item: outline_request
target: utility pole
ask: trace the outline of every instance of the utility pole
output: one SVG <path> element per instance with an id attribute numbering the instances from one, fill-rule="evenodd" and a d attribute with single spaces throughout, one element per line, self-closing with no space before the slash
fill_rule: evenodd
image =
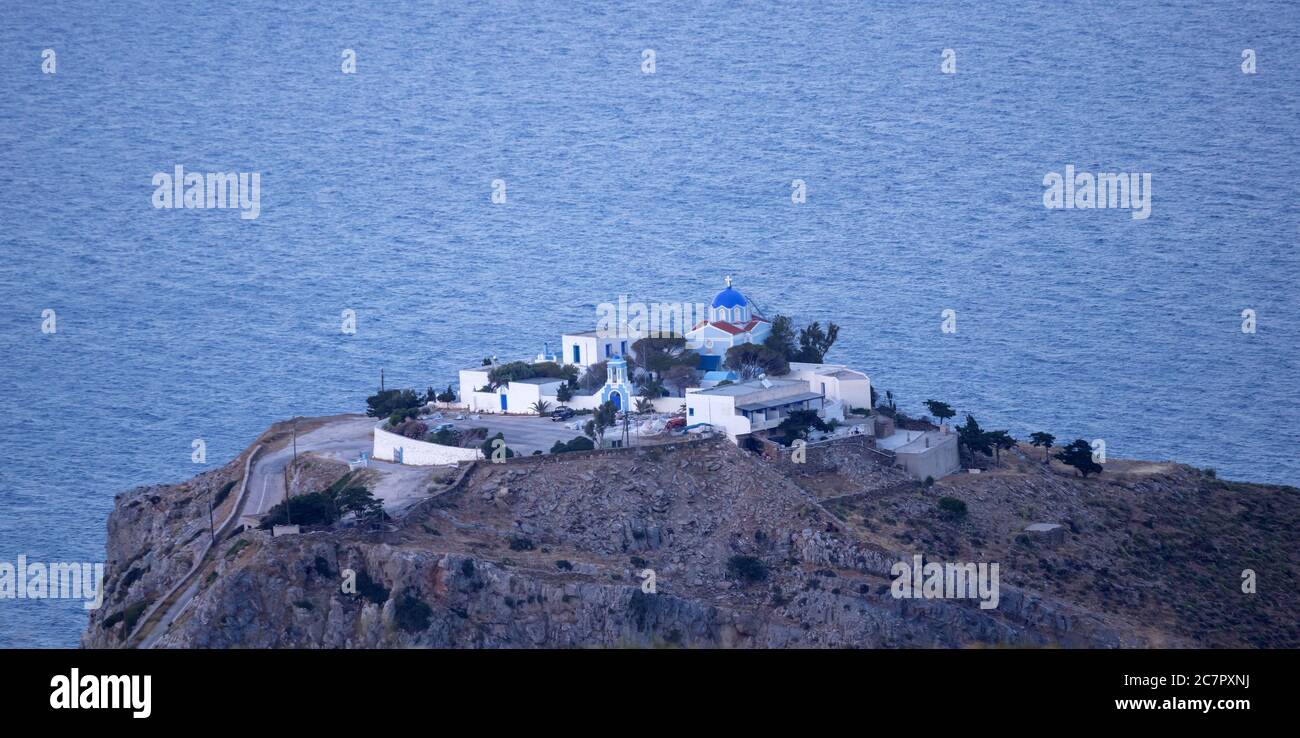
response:
<path id="1" fill-rule="evenodd" d="M 210 490 L 209 497 L 209 512 L 210 534 L 214 544 L 215 544 L 215 531 L 213 517 L 213 512 L 215 505 L 214 493 Z"/>
<path id="2" fill-rule="evenodd" d="M 381 375 L 380 392 L 382 393 L 384 390 L 384 370 L 385 369 L 381 368 Z"/>
<path id="3" fill-rule="evenodd" d="M 297 455 L 296 446 L 296 437 L 298 422 L 297 417 L 293 421 L 293 461 L 296 462 Z"/>

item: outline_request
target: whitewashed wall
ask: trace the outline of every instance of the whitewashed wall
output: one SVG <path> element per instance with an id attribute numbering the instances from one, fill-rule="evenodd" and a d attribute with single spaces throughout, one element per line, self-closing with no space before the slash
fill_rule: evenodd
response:
<path id="1" fill-rule="evenodd" d="M 372 459 L 394 462 L 396 449 L 400 447 L 403 451 L 402 464 L 418 466 L 455 464 L 460 461 L 482 458 L 482 452 L 476 448 L 459 448 L 415 440 L 384 430 L 382 424 L 375 426 Z"/>

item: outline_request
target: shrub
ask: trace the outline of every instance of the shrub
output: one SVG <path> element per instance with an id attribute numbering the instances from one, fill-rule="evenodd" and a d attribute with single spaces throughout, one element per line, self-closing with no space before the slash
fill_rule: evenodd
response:
<path id="1" fill-rule="evenodd" d="M 327 560 L 323 556 L 317 555 L 314 560 L 314 569 L 317 574 L 322 577 L 327 578 L 333 577 L 334 575 Z"/>
<path id="2" fill-rule="evenodd" d="M 239 539 L 229 548 L 225 555 L 226 559 L 230 560 L 237 556 L 241 550 L 251 544 L 247 539 Z"/>
<path id="3" fill-rule="evenodd" d="M 133 631 L 137 622 L 149 604 L 149 600 L 141 600 L 127 607 L 123 612 L 124 628 L 124 632 L 129 634 Z"/>
<path id="4" fill-rule="evenodd" d="M 220 505 L 229 495 L 236 483 L 236 480 L 231 480 L 221 487 L 214 497 L 212 505 L 214 508 Z"/>
<path id="5" fill-rule="evenodd" d="M 121 580 L 120 587 L 122 591 L 129 590 L 130 586 L 140 578 L 146 572 L 151 568 L 148 564 L 141 568 L 132 567 Z"/>
<path id="6" fill-rule="evenodd" d="M 295 496 L 273 506 L 259 526 L 263 530 L 289 522 L 301 525 L 319 525 L 333 523 L 339 516 L 332 497 L 327 491 Z"/>
<path id="7" fill-rule="evenodd" d="M 388 426 L 392 429 L 398 429 L 407 419 L 416 417 L 419 412 L 419 408 L 415 407 L 401 408 L 393 411 L 388 417 Z"/>
<path id="8" fill-rule="evenodd" d="M 959 519 L 964 518 L 967 514 L 967 506 L 965 502 L 959 499 L 945 496 L 938 499 L 938 507 L 944 516 L 953 519 Z"/>
<path id="9" fill-rule="evenodd" d="M 504 437 L 502 433 L 498 432 L 493 436 L 485 439 L 479 448 L 487 459 L 492 459 L 495 451 L 494 443 L 497 439 L 501 439 L 504 445 Z M 515 452 L 507 446 L 503 446 L 505 453 L 505 458 L 514 458 Z"/>
<path id="10" fill-rule="evenodd" d="M 363 569 L 357 573 L 356 580 L 357 593 L 366 599 L 377 604 L 383 604 L 389 597 L 389 590 L 369 576 L 368 572 Z"/>
<path id="11" fill-rule="evenodd" d="M 753 583 L 763 581 L 767 578 L 767 570 L 765 564 L 759 559 L 753 556 L 735 555 L 728 560 L 727 571 L 729 576 L 746 583 Z"/>
<path id="12" fill-rule="evenodd" d="M 529 551 L 534 550 L 535 547 L 533 542 L 528 537 L 511 537 L 509 546 L 512 551 Z"/>
<path id="13" fill-rule="evenodd" d="M 408 633 L 417 633 L 422 632 L 428 628 L 431 620 L 432 610 L 430 606 L 417 596 L 412 594 L 411 589 L 401 595 L 394 603 L 394 621 L 397 626 Z"/>
<path id="14" fill-rule="evenodd" d="M 494 390 L 498 387 L 508 384 L 512 381 L 531 379 L 538 375 L 537 370 L 529 362 L 519 361 L 513 361 L 495 367 L 489 371 L 489 384 Z"/>
<path id="15" fill-rule="evenodd" d="M 425 423 L 413 418 L 408 418 L 394 428 L 394 432 L 407 438 L 418 440 L 423 439 L 428 432 L 428 427 Z"/>
<path id="16" fill-rule="evenodd" d="M 595 444 L 590 438 L 583 436 L 579 436 L 567 442 L 558 441 L 551 447 L 550 452 L 554 454 L 576 451 L 585 451 L 595 449 Z"/>
<path id="17" fill-rule="evenodd" d="M 555 562 L 558 569 L 565 571 L 572 571 L 573 567 L 572 563 L 567 560 L 560 559 Z"/>

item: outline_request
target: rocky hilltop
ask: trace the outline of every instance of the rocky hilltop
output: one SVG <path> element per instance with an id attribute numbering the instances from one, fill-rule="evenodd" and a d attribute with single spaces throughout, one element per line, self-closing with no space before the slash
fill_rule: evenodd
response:
<path id="1" fill-rule="evenodd" d="M 1298 647 L 1300 489 L 1222 481 L 1205 472 L 1177 464 L 1113 462 L 1099 478 L 1081 479 L 1018 448 L 984 474 L 952 476 L 928 487 L 889 467 L 855 440 L 811 448 L 806 464 L 767 460 L 722 440 L 529 458 L 430 471 L 428 497 L 372 527 L 331 527 L 273 538 L 265 531 L 237 528 L 208 553 L 179 616 L 151 640 L 160 647 L 976 647 Z M 134 646 L 149 624 L 140 619 L 195 564 L 209 530 L 206 500 L 241 478 L 243 457 L 181 485 L 140 488 L 120 496 L 109 522 L 106 606 L 92 614 L 82 645 L 90 647 Z M 890 594 L 891 566 L 918 553 L 933 561 L 1000 562 L 1000 598 L 996 609 L 980 609 L 976 600 L 896 599 Z M 343 464 L 305 454 L 288 477 L 296 493 L 320 490 L 348 472 Z M 1257 592 L 1241 592 L 1244 569 L 1256 571 Z M 1049 535 L 1025 530 L 1034 522 L 1060 525 Z M 646 570 L 654 571 L 654 593 L 642 591 Z M 283 434 L 274 427 L 261 441 Z"/>

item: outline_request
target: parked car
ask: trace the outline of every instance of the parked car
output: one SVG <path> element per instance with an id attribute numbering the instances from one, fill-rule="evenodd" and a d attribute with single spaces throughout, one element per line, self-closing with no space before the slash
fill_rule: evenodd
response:
<path id="1" fill-rule="evenodd" d="M 445 422 L 437 425 L 432 428 L 430 432 L 435 433 L 444 430 L 449 430 L 454 429 L 454 424 L 449 422 Z"/>
<path id="2" fill-rule="evenodd" d="M 679 416 L 671 419 L 666 423 L 665 428 L 667 430 L 674 430 L 682 428 L 686 425 L 686 418 Z"/>
<path id="3" fill-rule="evenodd" d="M 554 422 L 558 422 L 566 420 L 574 416 L 576 411 L 569 407 L 560 407 L 552 411 L 551 416 L 551 420 Z"/>

